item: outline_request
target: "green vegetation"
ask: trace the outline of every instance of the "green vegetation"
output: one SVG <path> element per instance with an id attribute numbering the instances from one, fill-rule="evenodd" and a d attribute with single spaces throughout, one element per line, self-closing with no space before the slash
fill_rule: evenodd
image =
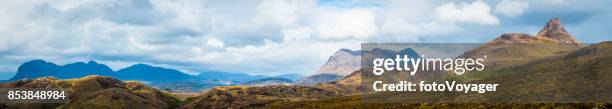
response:
<path id="1" fill-rule="evenodd" d="M 0 107 L 7 108 L 84 108 L 108 108 L 112 109 L 133 108 L 165 108 L 169 109 L 176 108 L 194 109 L 205 108 L 357 108 L 417 108 L 421 109 L 454 108 L 604 108 L 612 108 L 609 103 L 596 103 L 600 101 L 606 101 L 607 99 L 595 99 L 599 96 L 612 96 L 608 89 L 612 89 L 612 76 L 610 76 L 612 69 L 612 54 L 606 54 L 612 52 L 612 41 L 561 52 L 549 52 L 548 56 L 536 56 L 529 60 L 479 71 L 469 72 L 459 76 L 446 72 L 423 72 L 417 76 L 409 76 L 407 72 L 391 71 L 382 76 L 373 76 L 369 73 L 361 73 L 370 70 L 364 69 L 354 72 L 350 75 L 336 81 L 309 86 L 274 85 L 270 86 L 229 86 L 217 87 L 200 94 L 192 94 L 170 93 L 158 90 L 136 81 L 121 81 L 110 77 L 98 76 L 88 76 L 83 78 L 62 80 L 47 77 L 30 80 L 22 80 L 11 83 L 0 84 L 0 88 L 66 88 L 70 94 L 70 101 L 62 104 L 1 104 Z M 393 93 L 374 93 L 361 86 L 362 82 L 371 82 L 375 80 L 384 80 L 390 82 L 407 79 L 415 81 L 426 80 L 453 80 L 468 83 L 498 83 L 506 86 L 501 88 L 496 94 L 503 95 L 494 97 L 482 94 L 425 93 L 421 94 L 391 92 Z M 530 101 L 511 101 L 517 99 L 525 99 L 534 94 L 545 97 L 551 97 L 544 99 L 556 102 L 568 102 L 566 103 L 520 103 Z M 420 103 L 412 100 L 425 98 L 432 99 L 443 99 L 465 101 L 465 103 Z M 562 100 L 569 97 L 582 101 L 589 100 L 594 103 L 574 103 Z M 571 92 L 563 92 L 568 88 L 581 88 Z M 509 101 L 515 103 L 500 103 L 495 101 Z M 592 93 L 603 94 L 605 95 L 591 95 Z M 538 102 L 537 98 L 530 102 Z M 381 100 L 373 102 L 371 100 Z"/>
<path id="2" fill-rule="evenodd" d="M 612 42 L 602 42 L 602 43 L 563 53 L 552 54 L 547 57 L 540 57 L 524 63 L 497 69 L 489 69 L 482 71 L 474 72 L 470 72 L 460 76 L 454 75 L 446 75 L 444 80 L 455 80 L 465 82 L 483 82 L 481 83 L 493 82 L 508 85 L 496 93 L 503 96 L 491 96 L 475 94 L 468 94 L 456 95 L 441 93 L 417 94 L 391 92 L 389 93 L 365 93 L 358 95 L 335 97 L 336 98 L 317 100 L 310 100 L 295 102 L 277 102 L 266 105 L 266 108 L 366 108 L 417 108 L 421 109 L 444 108 L 600 108 L 604 109 L 612 107 L 610 103 L 601 103 L 601 101 L 609 101 L 609 98 L 601 98 L 601 96 L 612 96 L 608 89 L 612 89 L 612 76 L 610 76 L 612 69 L 612 55 Z M 412 100 L 420 98 L 458 100 L 466 103 L 414 103 L 407 98 L 414 98 Z M 544 102 L 539 99 L 530 99 L 528 95 L 536 95 L 544 97 L 549 102 L 562 102 L 560 103 L 523 103 L 526 102 Z M 594 103 L 572 103 L 572 101 L 566 101 L 568 97 L 576 100 L 592 102 Z M 403 78 L 401 74 L 391 76 L 379 77 L 386 79 L 394 79 Z M 364 96 L 374 97 L 367 100 L 363 98 Z M 466 99 L 476 97 L 481 95 L 480 99 Z M 496 101 L 512 102 L 510 103 L 496 103 Z M 513 101 L 514 99 L 525 100 L 527 101 Z M 603 95 L 592 95 L 594 94 L 605 94 Z M 492 103 L 481 103 L 483 102 L 494 102 Z M 573 90 L 568 92 L 569 89 Z"/>
<path id="3" fill-rule="evenodd" d="M 301 101 L 297 102 L 279 103 L 273 103 L 268 105 L 264 108 L 270 108 L 274 109 L 283 108 L 295 108 L 318 109 L 336 109 L 340 108 L 359 109 L 459 109 L 467 108 L 474 109 L 487 109 L 491 108 L 498 109 L 521 109 L 525 108 L 532 109 L 553 109 L 551 108 L 560 109 L 587 108 L 594 108 L 607 109 L 612 108 L 612 104 L 602 103 L 364 103 L 361 95 L 356 95 L 354 96 L 349 96 L 337 97 L 332 99 L 318 100 Z"/>
<path id="4" fill-rule="evenodd" d="M 190 98 L 184 101 L 181 108 L 233 108 L 256 107 L 261 107 L 271 103 L 278 102 L 282 102 L 299 101 L 319 99 L 329 98 L 333 97 L 338 96 L 336 92 L 327 91 L 319 88 L 304 86 L 271 85 L 273 86 L 256 86 L 252 87 L 246 86 L 229 86 L 217 87 L 210 90 L 202 94 L 195 97 Z"/>
<path id="5" fill-rule="evenodd" d="M 60 80 L 53 78 L 46 77 L 29 80 L 22 80 L 12 83 L 0 84 L 0 88 L 62 88 L 68 91 L 70 100 L 66 103 L 58 103 L 54 104 L 42 103 L 14 104 L 2 104 L 2 107 L 11 108 L 30 108 L 34 109 L 43 108 L 48 108 L 71 109 L 87 107 L 88 108 L 120 109 L 131 108 L 166 109 L 171 109 L 179 106 L 180 102 L 177 98 L 169 95 L 169 94 L 147 86 L 139 82 L 133 81 L 124 82 L 110 77 L 100 76 L 88 76 L 82 78 L 74 79 Z"/>

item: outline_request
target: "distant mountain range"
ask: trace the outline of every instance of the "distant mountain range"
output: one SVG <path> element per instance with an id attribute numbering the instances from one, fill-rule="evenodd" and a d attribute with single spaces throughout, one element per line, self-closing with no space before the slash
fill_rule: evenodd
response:
<path id="1" fill-rule="evenodd" d="M 330 82 L 331 81 L 337 80 L 341 78 L 342 78 L 342 76 L 334 74 L 329 74 L 325 73 L 323 74 L 318 74 L 305 77 L 301 79 L 294 83 L 294 84 L 299 85 L 314 85 L 318 83 Z"/>
<path id="2" fill-rule="evenodd" d="M 84 77 L 88 75 L 114 75 L 115 72 L 107 66 L 102 64 L 99 64 L 94 61 L 89 61 L 88 63 L 80 62 L 70 64 L 62 65 L 64 66 L 57 65 L 53 63 L 38 59 L 26 62 L 19 66 L 17 72 L 13 78 L 9 79 L 9 81 L 13 81 L 23 79 L 31 79 L 40 77 L 51 76 L 61 79 L 73 78 L 77 78 Z"/>
<path id="3" fill-rule="evenodd" d="M 288 79 L 282 78 L 263 78 L 265 79 L 260 79 L 248 81 L 241 84 L 241 85 L 254 86 L 259 86 L 276 85 L 288 85 L 292 83 L 293 81 Z"/>
<path id="4" fill-rule="evenodd" d="M 292 81 L 295 81 L 303 77 L 303 75 L 296 73 L 291 73 L 274 76 L 260 75 L 252 75 L 241 73 L 231 73 L 215 71 L 206 71 L 194 76 L 207 80 L 211 80 L 215 79 L 222 80 L 229 80 L 240 83 L 248 81 L 253 80 L 268 78 L 281 78 L 288 79 Z"/>
<path id="5" fill-rule="evenodd" d="M 260 75 L 250 75 L 242 73 L 231 73 L 215 71 L 206 71 L 208 72 L 203 72 L 195 76 L 200 78 L 204 80 L 228 80 L 234 82 L 245 82 L 251 80 L 266 78 L 268 76 Z"/>
<path id="6" fill-rule="evenodd" d="M 61 79 L 79 78 L 84 77 L 89 75 L 93 75 L 110 76 L 118 78 L 122 80 L 135 80 L 142 81 L 146 83 L 163 83 L 179 81 L 198 81 L 200 78 L 172 69 L 168 69 L 160 67 L 154 67 L 149 65 L 143 64 L 136 64 L 126 68 L 114 71 L 107 66 L 103 64 L 99 64 L 94 61 L 90 61 L 86 63 L 82 62 L 78 62 L 61 66 L 53 63 L 38 59 L 24 63 L 20 66 L 19 66 L 18 70 L 14 77 L 7 81 L 14 81 L 24 79 L 31 79 L 41 77 L 52 76 Z"/>
<path id="7" fill-rule="evenodd" d="M 173 88 L 172 84 L 176 83 L 178 85 L 183 84 L 196 84 L 192 86 L 208 86 L 202 88 L 207 88 L 222 85 L 230 85 L 255 80 L 267 78 L 282 78 L 294 81 L 303 76 L 296 73 L 292 73 L 275 76 L 257 75 L 252 75 L 241 73 L 232 73 L 216 71 L 206 71 L 196 75 L 192 75 L 184 73 L 178 70 L 152 66 L 145 64 L 137 64 L 115 71 L 114 71 L 104 64 L 100 64 L 94 61 L 84 62 L 79 62 L 63 65 L 59 65 L 39 59 L 35 59 L 24 63 L 20 65 L 17 72 L 14 77 L 5 81 L 14 81 L 24 79 L 32 79 L 42 77 L 52 76 L 59 79 L 79 78 L 91 75 L 111 76 L 123 80 L 137 80 L 149 84 L 163 84 L 164 88 Z"/>
<path id="8" fill-rule="evenodd" d="M 281 78 L 290 80 L 293 81 L 291 82 L 296 81 L 304 77 L 304 75 L 297 73 L 287 73 L 289 74 L 285 74 L 269 77 L 272 78 Z"/>
<path id="9" fill-rule="evenodd" d="M 143 64 L 136 64 L 129 67 L 122 69 L 119 70 L 113 74 L 109 76 L 111 76 L 124 80 L 133 80 L 146 81 L 154 83 L 167 83 L 181 81 L 198 81 L 202 79 L 192 75 L 186 74 L 177 70 L 173 69 L 169 69 L 160 67 L 154 67 L 149 65 Z"/>

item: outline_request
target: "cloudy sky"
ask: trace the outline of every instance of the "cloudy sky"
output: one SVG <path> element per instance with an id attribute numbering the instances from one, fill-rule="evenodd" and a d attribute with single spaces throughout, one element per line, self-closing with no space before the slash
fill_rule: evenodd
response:
<path id="1" fill-rule="evenodd" d="M 112 69 L 117 70 L 136 63 L 143 63 L 177 69 L 192 74 L 210 70 L 270 75 L 289 73 L 309 74 L 322 65 L 330 55 L 341 48 L 358 49 L 361 42 L 426 43 L 484 43 L 506 32 L 518 32 L 534 34 L 551 18 L 560 17 L 566 28 L 579 40 L 590 44 L 612 39 L 612 9 L 608 5 L 612 4 L 611 0 L 494 0 L 490 1 L 472 0 L 459 1 L 433 0 L 379 0 L 373 1 L 343 0 L 172 0 L 18 0 L 16 1 L 0 1 L 0 79 L 11 77 L 16 71 L 19 64 L 34 59 L 42 59 L 59 64 L 93 60 L 109 65 Z"/>

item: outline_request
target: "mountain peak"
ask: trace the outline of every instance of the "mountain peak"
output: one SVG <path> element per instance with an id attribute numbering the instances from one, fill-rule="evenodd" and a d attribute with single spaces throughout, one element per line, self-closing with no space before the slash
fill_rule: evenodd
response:
<path id="1" fill-rule="evenodd" d="M 140 64 L 135 64 L 130 67 L 153 67 L 151 66 L 146 64 L 138 63 Z"/>
<path id="2" fill-rule="evenodd" d="M 39 59 L 35 59 L 27 62 L 20 65 L 14 77 L 9 80 L 17 80 L 27 78 L 36 78 L 41 77 L 52 76 L 60 79 L 77 78 L 83 77 L 89 75 L 109 75 L 114 71 L 107 66 L 102 64 L 98 64 L 94 62 L 88 62 L 87 64 L 83 62 L 79 62 L 68 64 L 63 65 L 59 65 Z"/>
<path id="3" fill-rule="evenodd" d="M 29 61 L 23 64 L 51 64 L 51 63 L 41 59 L 35 59 L 30 61 Z"/>
<path id="4" fill-rule="evenodd" d="M 338 51 L 348 51 L 352 52 L 352 50 L 345 48 L 343 48 Z"/>
<path id="5" fill-rule="evenodd" d="M 569 34 L 566 30 L 561 23 L 561 20 L 558 18 L 551 18 L 547 23 L 538 33 L 536 36 L 539 37 L 543 37 L 553 39 L 561 42 L 562 43 L 579 43 L 574 37 Z"/>
<path id="6" fill-rule="evenodd" d="M 354 51 L 349 49 L 344 48 L 340 49 L 340 50 L 336 52 L 336 54 L 341 53 L 347 53 L 353 55 L 360 55 L 360 51 L 356 50 Z"/>
<path id="7" fill-rule="evenodd" d="M 316 74 L 320 74 L 324 73 L 341 75 L 342 76 L 347 75 L 360 67 L 361 51 L 356 50 L 356 51 L 351 50 L 347 49 L 340 49 L 340 50 L 333 54 L 321 68 L 314 73 Z"/>
<path id="8" fill-rule="evenodd" d="M 546 26 L 549 27 L 557 27 L 561 26 L 561 22 L 560 18 L 554 18 L 550 19 Z"/>
<path id="9" fill-rule="evenodd" d="M 88 64 L 97 65 L 98 63 L 92 60 L 87 63 Z"/>

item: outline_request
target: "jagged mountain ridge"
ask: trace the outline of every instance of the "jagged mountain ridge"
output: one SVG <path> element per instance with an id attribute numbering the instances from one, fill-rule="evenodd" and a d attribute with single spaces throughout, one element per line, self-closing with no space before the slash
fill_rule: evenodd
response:
<path id="1" fill-rule="evenodd" d="M 118 78 L 124 80 L 137 80 L 145 82 L 156 83 L 164 83 L 176 81 L 196 81 L 197 77 L 172 69 L 168 69 L 160 67 L 156 67 L 144 64 L 136 64 L 126 68 L 114 71 L 107 66 L 103 64 L 99 64 L 94 61 L 90 61 L 87 63 L 82 62 L 78 62 L 61 66 L 56 64 L 39 59 L 36 59 L 25 63 L 19 66 L 18 70 L 14 77 L 7 81 L 14 81 L 24 79 L 31 79 L 41 77 L 52 76 L 59 79 L 81 78 L 90 75 L 95 75 L 110 76 Z"/>
<path id="2" fill-rule="evenodd" d="M 553 39 L 558 41 L 562 43 L 578 44 L 581 42 L 577 40 L 576 40 L 564 27 L 561 23 L 561 22 L 560 18 L 552 18 L 554 19 L 550 19 L 544 27 L 544 28 L 540 30 L 536 36 L 539 37 L 544 37 Z M 580 45 L 575 45 L 578 46 Z"/>
<path id="3" fill-rule="evenodd" d="M 579 41 L 566 30 L 562 24 L 560 18 L 551 18 L 535 36 L 523 33 L 507 33 L 503 34 L 497 38 L 489 42 L 489 44 L 504 43 L 524 43 L 545 42 L 549 42 L 565 44 L 569 44 L 577 46 L 581 46 Z"/>
<path id="4" fill-rule="evenodd" d="M 89 75 L 112 75 L 113 71 L 107 66 L 102 64 L 98 64 L 97 62 L 93 61 L 89 61 L 88 63 L 80 62 L 60 66 L 53 63 L 49 62 L 39 59 L 36 59 L 25 63 L 19 66 L 18 70 L 14 77 L 8 80 L 11 81 L 30 78 L 31 79 L 39 77 L 52 76 L 62 79 L 73 78 L 78 78 L 83 77 Z"/>

